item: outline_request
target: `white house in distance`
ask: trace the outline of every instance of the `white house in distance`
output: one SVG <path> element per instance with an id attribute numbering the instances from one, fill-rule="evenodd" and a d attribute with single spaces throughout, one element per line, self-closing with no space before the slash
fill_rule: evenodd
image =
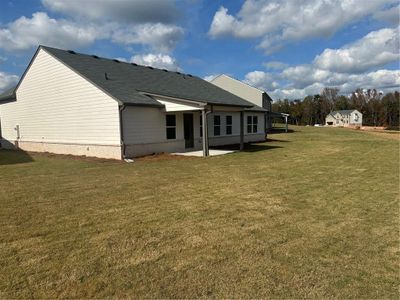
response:
<path id="1" fill-rule="evenodd" d="M 272 100 L 270 96 L 264 91 L 249 85 L 243 82 L 224 74 L 222 74 L 209 81 L 217 86 L 250 102 L 266 110 L 265 119 L 266 131 L 270 130 L 272 127 L 272 120 L 271 116 L 272 108 Z"/>
<path id="2" fill-rule="evenodd" d="M 121 159 L 163 152 L 180 152 L 203 149 L 203 155 L 207 157 L 209 146 L 239 144 L 242 150 L 244 142 L 257 142 L 266 140 L 264 117 L 265 110 L 200 78 L 190 75 L 103 58 L 93 55 L 88 55 L 43 46 L 39 46 L 35 54 L 17 86 L 0 96 L 1 144 L 3 148 L 18 148 L 22 150 Z"/>
<path id="3" fill-rule="evenodd" d="M 327 115 L 325 125 L 330 126 L 338 126 L 342 127 L 357 126 L 362 126 L 362 113 L 361 113 L 357 110 L 339 110 L 337 111 L 333 111 L 329 114 Z"/>

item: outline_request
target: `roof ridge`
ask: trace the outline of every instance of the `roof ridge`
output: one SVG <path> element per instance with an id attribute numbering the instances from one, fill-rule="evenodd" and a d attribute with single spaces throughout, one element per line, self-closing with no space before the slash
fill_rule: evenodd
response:
<path id="1" fill-rule="evenodd" d="M 78 52 L 74 50 L 67 50 L 43 45 L 39 45 L 39 47 L 46 49 L 53 49 L 59 51 L 63 51 L 72 54 L 80 55 L 94 58 L 99 59 L 108 60 L 106 61 L 111 61 L 123 64 L 137 66 L 135 67 L 149 68 L 154 70 L 168 72 L 191 77 L 195 77 L 194 75 L 187 73 L 183 73 L 179 71 L 174 71 L 163 68 L 159 68 L 149 65 L 147 65 L 139 64 L 135 62 L 130 62 L 121 60 L 117 58 L 110 58 L 102 56 L 100 56 L 96 54 L 90 54 Z"/>
<path id="2" fill-rule="evenodd" d="M 266 92 L 265 90 L 262 90 L 247 83 L 243 81 L 236 78 L 230 76 L 226 74 L 223 73 L 219 75 L 212 80 L 214 80 L 219 77 L 222 76 L 224 76 L 234 80 L 249 87 L 257 90 L 263 93 L 267 93 Z"/>

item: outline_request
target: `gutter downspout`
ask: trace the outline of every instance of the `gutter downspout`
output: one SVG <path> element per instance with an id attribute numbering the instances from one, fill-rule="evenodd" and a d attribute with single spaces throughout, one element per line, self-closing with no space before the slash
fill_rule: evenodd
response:
<path id="1" fill-rule="evenodd" d="M 288 130 L 288 117 L 289 116 L 285 115 L 285 131 L 287 134 Z"/>
<path id="2" fill-rule="evenodd" d="M 125 155 L 125 147 L 123 129 L 123 111 L 125 110 L 126 106 L 124 105 L 120 105 L 119 108 L 119 120 L 120 136 L 121 154 L 121 160 L 123 160 L 126 158 Z"/>

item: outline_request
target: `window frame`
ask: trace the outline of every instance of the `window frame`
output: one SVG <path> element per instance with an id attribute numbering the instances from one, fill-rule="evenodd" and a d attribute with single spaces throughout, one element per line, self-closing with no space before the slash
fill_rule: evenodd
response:
<path id="1" fill-rule="evenodd" d="M 232 135 L 233 129 L 233 116 L 231 115 L 226 115 L 225 118 L 225 134 L 228 135 Z M 230 120 L 229 124 L 228 122 L 228 117 Z M 230 129 L 228 132 L 228 128 Z"/>
<path id="2" fill-rule="evenodd" d="M 221 116 L 219 115 L 214 115 L 213 118 L 213 132 L 214 136 L 221 136 Z M 216 118 L 218 118 L 219 122 L 219 124 L 216 124 Z M 218 132 L 215 130 L 218 129 Z"/>
<path id="3" fill-rule="evenodd" d="M 258 133 L 258 116 L 256 115 L 248 115 L 247 118 L 247 133 L 250 134 L 254 134 Z"/>
<path id="4" fill-rule="evenodd" d="M 176 114 L 166 114 L 165 117 L 166 137 L 167 140 L 175 140 L 177 139 L 176 128 Z M 174 138 L 169 138 L 168 135 L 168 129 L 174 129 Z M 169 117 L 172 116 L 174 117 L 174 125 L 168 125 L 168 117 Z"/>

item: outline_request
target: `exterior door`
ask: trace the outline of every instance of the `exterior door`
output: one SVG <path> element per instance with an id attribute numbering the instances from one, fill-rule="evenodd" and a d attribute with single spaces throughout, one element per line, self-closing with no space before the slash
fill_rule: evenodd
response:
<path id="1" fill-rule="evenodd" d="M 186 114 L 183 114 L 184 120 L 184 132 L 185 146 L 186 150 L 188 148 L 194 148 L 194 131 L 193 118 L 193 114 L 189 113 L 191 114 L 184 113 Z"/>

